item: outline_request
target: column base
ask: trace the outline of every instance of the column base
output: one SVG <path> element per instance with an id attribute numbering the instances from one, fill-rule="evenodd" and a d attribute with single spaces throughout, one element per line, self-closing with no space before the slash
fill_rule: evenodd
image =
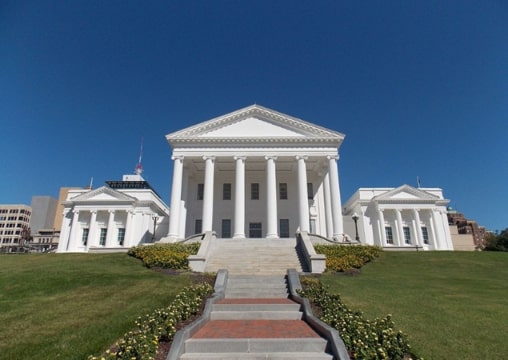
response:
<path id="1" fill-rule="evenodd" d="M 279 239 L 279 236 L 276 234 L 268 234 L 267 233 L 266 238 L 271 239 Z"/>

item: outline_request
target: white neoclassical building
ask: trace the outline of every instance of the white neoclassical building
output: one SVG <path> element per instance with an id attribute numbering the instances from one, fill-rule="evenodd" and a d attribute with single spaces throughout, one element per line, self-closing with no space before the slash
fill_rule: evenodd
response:
<path id="1" fill-rule="evenodd" d="M 453 250 L 450 229 L 448 224 L 446 207 L 449 201 L 443 198 L 442 190 L 438 188 L 415 188 L 408 185 L 404 185 L 397 188 L 361 188 L 344 204 L 344 212 L 345 226 L 349 234 L 354 237 L 358 236 L 362 243 L 381 246 L 386 249 L 400 249 L 417 247 L 426 250 Z M 353 218 L 357 220 L 358 231 L 356 230 Z"/>
<path id="2" fill-rule="evenodd" d="M 342 238 L 344 232 L 342 218 L 338 168 L 339 148 L 344 138 L 342 134 L 257 105 L 253 105 L 165 136 L 173 149 L 174 170 L 171 191 L 171 217 L 167 241 L 175 241 L 196 233 L 215 231 L 220 238 L 276 238 L 293 237 L 296 231 L 305 231 L 321 235 L 328 238 Z"/>
<path id="3" fill-rule="evenodd" d="M 139 174 L 134 175 L 124 175 L 122 181 L 107 181 L 107 185 L 93 190 L 85 189 L 69 189 L 67 199 L 63 204 L 64 208 L 64 214 L 58 248 L 57 252 L 75 252 L 116 251 L 125 250 L 133 246 L 157 241 L 167 233 L 169 210 L 159 196 Z"/>
<path id="4" fill-rule="evenodd" d="M 440 189 L 417 189 L 407 186 L 394 189 L 359 189 L 343 208 L 339 185 L 339 150 L 345 136 L 340 133 L 258 105 L 253 105 L 167 135 L 167 139 L 173 150 L 173 181 L 171 189 L 171 214 L 168 235 L 163 241 L 177 241 L 198 233 L 214 231 L 218 238 L 279 238 L 294 237 L 296 232 L 304 232 L 337 241 L 353 240 L 357 237 L 352 219 L 354 213 L 359 214 L 359 242 L 390 248 L 414 248 L 447 250 L 453 249 L 446 220 L 446 201 Z"/>
<path id="5" fill-rule="evenodd" d="M 342 206 L 339 182 L 339 150 L 345 136 L 340 133 L 258 105 L 253 105 L 167 135 L 167 140 L 172 148 L 173 169 L 170 210 L 139 174 L 125 175 L 122 181 L 107 182 L 107 186 L 93 190 L 71 189 L 64 204 L 64 215 L 58 252 L 121 250 L 136 245 L 158 241 L 174 243 L 206 232 L 217 239 L 295 238 L 297 233 L 304 234 L 313 242 L 356 242 L 381 246 L 387 249 L 453 250 L 446 214 L 447 200 L 443 198 L 442 190 L 435 188 L 416 188 L 406 185 L 396 188 L 361 188 Z"/>

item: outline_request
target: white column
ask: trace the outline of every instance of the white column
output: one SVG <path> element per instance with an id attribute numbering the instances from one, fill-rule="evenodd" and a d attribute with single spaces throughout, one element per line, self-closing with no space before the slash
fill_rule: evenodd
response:
<path id="1" fill-rule="evenodd" d="M 332 198 L 332 212 L 334 228 L 334 237 L 339 237 L 344 233 L 343 229 L 342 208 L 339 187 L 339 183 L 338 168 L 336 160 L 338 159 L 338 156 L 328 156 L 329 165 L 330 181 L 330 187 Z"/>
<path id="2" fill-rule="evenodd" d="M 332 239 L 333 235 L 333 225 L 332 206 L 330 190 L 329 176 L 328 172 L 327 172 L 324 177 L 323 181 L 324 191 L 325 213 L 326 228 L 327 232 L 327 237 Z"/>
<path id="3" fill-rule="evenodd" d="M 215 156 L 204 156 L 203 158 L 205 161 L 205 170 L 204 193 L 203 199 L 202 232 L 212 231 L 213 221 L 213 213 L 214 179 L 214 168 Z"/>
<path id="4" fill-rule="evenodd" d="M 298 191 L 299 209 L 299 213 L 300 231 L 309 232 L 309 208 L 308 203 L 307 184 L 306 163 L 305 165 L 306 156 L 296 156 L 298 167 L 297 165 L 298 175 Z"/>
<path id="5" fill-rule="evenodd" d="M 97 215 L 98 211 L 96 210 L 92 210 L 91 213 L 91 217 L 89 225 L 89 233 L 86 246 L 87 250 L 92 246 L 95 246 L 96 244 Z"/>
<path id="6" fill-rule="evenodd" d="M 123 247 L 128 247 L 132 246 L 131 243 L 131 230 L 132 214 L 130 210 L 129 209 L 126 213 L 125 233 L 124 241 L 123 243 Z"/>
<path id="7" fill-rule="evenodd" d="M 443 240 L 442 242 L 443 246 L 442 250 L 453 250 L 453 244 L 451 240 L 451 234 L 447 215 L 446 211 L 443 211 L 439 210 L 440 219 L 441 225 L 442 223 L 443 236 Z"/>
<path id="8" fill-rule="evenodd" d="M 69 242 L 69 246 L 68 246 L 70 251 L 73 251 L 78 247 L 76 246 L 83 245 L 79 243 L 79 239 L 77 239 L 79 226 L 79 220 L 78 222 L 79 216 L 79 212 L 78 210 L 74 210 L 71 224 L 71 228 Z"/>
<path id="9" fill-rule="evenodd" d="M 266 238 L 278 238 L 277 223 L 277 196 L 276 175 L 275 156 L 266 156 L 265 159 L 267 160 L 266 169 L 266 174 L 267 178 L 266 182 L 267 194 L 267 227 Z"/>
<path id="10" fill-rule="evenodd" d="M 421 228 L 421 222 L 419 214 L 419 209 L 413 209 L 413 214 L 415 223 L 414 232 L 416 235 L 416 244 L 420 246 L 423 246 L 423 236 Z"/>
<path id="11" fill-rule="evenodd" d="M 115 235 L 114 222 L 115 210 L 109 210 L 109 215 L 108 219 L 107 232 L 105 247 L 113 247 L 114 235 Z"/>
<path id="12" fill-rule="evenodd" d="M 378 209 L 379 225 L 380 236 L 381 244 L 383 247 L 387 246 L 386 236 L 385 227 L 385 222 L 384 215 L 383 213 L 384 209 Z"/>
<path id="13" fill-rule="evenodd" d="M 432 214 L 432 210 L 428 210 L 430 211 L 430 219 L 429 223 L 430 227 L 431 237 L 429 240 L 429 244 L 430 242 L 433 246 L 433 249 L 436 250 L 438 249 L 438 245 L 437 238 L 434 226 L 433 218 Z"/>
<path id="14" fill-rule="evenodd" d="M 168 237 L 174 239 L 178 239 L 179 227 L 179 217 L 180 203 L 182 192 L 183 161 L 183 156 L 173 156 L 172 158 L 174 162 L 173 167 L 173 173 L 171 194 L 170 213 L 170 221 Z"/>
<path id="15" fill-rule="evenodd" d="M 245 163 L 246 157 L 235 156 L 234 158 L 236 162 L 235 183 L 235 197 L 234 220 L 234 233 L 233 238 L 245 238 Z"/>
<path id="16" fill-rule="evenodd" d="M 397 226 L 398 238 L 398 246 L 403 246 L 406 244 L 405 243 L 402 220 L 401 211 L 400 209 L 395 209 L 396 213 Z"/>
<path id="17" fill-rule="evenodd" d="M 186 237 L 186 229 L 187 209 L 188 193 L 189 175 L 185 168 L 183 170 L 183 179 L 182 194 L 182 198 L 180 202 L 179 219 L 179 223 L 178 238 L 183 239 Z"/>
<path id="18" fill-rule="evenodd" d="M 442 249 L 441 242 L 441 235 L 439 223 L 437 217 L 436 219 L 435 210 L 432 209 L 431 212 L 431 224 L 433 225 L 433 229 L 435 238 L 435 248 L 440 250 Z"/>
<path id="19" fill-rule="evenodd" d="M 69 250 L 69 237 L 70 233 L 71 221 L 70 217 L 68 215 L 70 211 L 70 208 L 66 208 L 63 212 L 63 218 L 62 226 L 60 232 L 60 238 L 57 252 L 65 252 Z"/>

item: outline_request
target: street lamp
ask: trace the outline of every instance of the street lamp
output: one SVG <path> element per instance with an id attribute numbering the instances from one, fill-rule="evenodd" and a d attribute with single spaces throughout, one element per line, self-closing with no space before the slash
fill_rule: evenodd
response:
<path id="1" fill-rule="evenodd" d="M 355 224 L 355 229 L 356 233 L 355 240 L 359 242 L 358 226 L 357 224 L 359 217 L 356 212 L 352 215 L 352 218 Z"/>
<path id="2" fill-rule="evenodd" d="M 156 224 L 159 217 L 155 214 L 154 215 L 153 213 L 152 218 L 154 222 L 153 229 L 152 242 L 156 241 L 155 240 Z"/>

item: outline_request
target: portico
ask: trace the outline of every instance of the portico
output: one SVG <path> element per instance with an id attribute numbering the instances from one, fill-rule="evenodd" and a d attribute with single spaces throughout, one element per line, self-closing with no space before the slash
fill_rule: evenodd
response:
<path id="1" fill-rule="evenodd" d="M 449 201 L 443 198 L 441 189 L 435 188 L 413 188 L 407 184 L 397 188 L 360 188 L 344 206 L 344 219 L 353 214 L 359 215 L 360 237 L 362 243 L 381 246 L 386 249 L 420 248 L 424 250 L 453 250 L 450 232 L 446 215 L 446 206 Z"/>
<path id="2" fill-rule="evenodd" d="M 167 241 L 175 241 L 199 232 L 216 231 L 218 237 L 246 238 L 263 237 L 268 238 L 293 237 L 296 231 L 308 231 L 327 237 L 341 237 L 343 232 L 340 191 L 338 173 L 338 150 L 344 135 L 262 107 L 257 104 L 169 135 L 167 139 L 173 148 L 173 181 L 171 189 L 171 216 Z"/>

